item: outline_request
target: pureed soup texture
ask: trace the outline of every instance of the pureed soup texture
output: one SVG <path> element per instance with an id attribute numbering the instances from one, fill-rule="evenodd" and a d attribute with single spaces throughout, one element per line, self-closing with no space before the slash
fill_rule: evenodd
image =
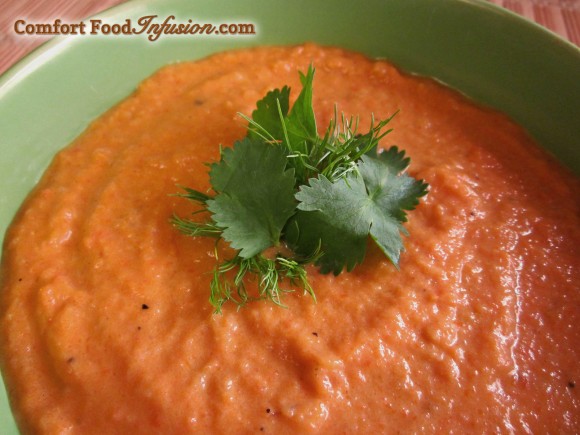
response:
<path id="1" fill-rule="evenodd" d="M 580 210 L 578 181 L 539 149 L 521 129 L 501 114 L 479 107 L 431 80 L 405 75 L 385 61 L 376 61 L 339 49 L 308 45 L 296 47 L 273 47 L 223 53 L 200 61 L 168 66 L 140 85 L 136 93 L 93 123 L 77 141 L 58 154 L 8 231 L 2 267 L 1 312 L 1 361 L 14 412 L 23 432 L 87 434 L 166 433 L 375 433 L 496 432 L 573 433 L 580 425 L 580 327 Z M 300 292 L 284 295 L 285 309 L 268 302 L 254 302 L 239 310 L 229 302 L 217 316 L 208 302 L 211 273 L 216 263 L 213 239 L 184 237 L 167 222 L 174 212 L 184 217 L 194 210 L 191 204 L 173 195 L 181 184 L 204 192 L 209 186 L 207 163 L 219 159 L 219 145 L 229 146 L 246 134 L 246 123 L 236 113 L 250 114 L 267 91 L 289 84 L 295 99 L 300 87 L 297 71 L 306 71 L 311 62 L 315 67 L 314 106 L 319 126 L 327 126 L 336 106 L 347 115 L 360 116 L 360 132 L 369 129 L 371 114 L 381 120 L 400 110 L 381 148 L 397 143 L 411 157 L 410 174 L 427 181 L 431 189 L 405 225 L 409 232 L 398 271 L 374 245 L 369 244 L 365 261 L 350 273 L 322 275 L 312 266 L 307 271 L 318 302 Z"/>

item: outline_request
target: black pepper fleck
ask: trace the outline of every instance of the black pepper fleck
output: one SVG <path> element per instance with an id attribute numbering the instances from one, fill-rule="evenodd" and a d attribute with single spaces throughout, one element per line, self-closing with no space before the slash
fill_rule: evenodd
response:
<path id="1" fill-rule="evenodd" d="M 271 413 L 271 409 L 269 408 L 267 408 L 266 411 L 267 413 Z"/>
<path id="2" fill-rule="evenodd" d="M 204 101 L 200 99 L 196 99 L 195 101 L 195 105 L 200 106 L 204 104 Z"/>
<path id="3" fill-rule="evenodd" d="M 149 306 L 146 304 L 142 304 L 142 309 L 145 310 L 149 309 Z"/>
<path id="4" fill-rule="evenodd" d="M 569 381 L 568 383 L 568 387 L 571 388 L 575 388 L 576 385 L 574 381 Z"/>
<path id="5" fill-rule="evenodd" d="M 318 337 L 318 333 L 317 332 L 313 332 L 312 334 L 317 337 Z"/>
<path id="6" fill-rule="evenodd" d="M 264 427 L 260 427 L 260 431 L 264 432 L 262 431 L 264 431 Z"/>
<path id="7" fill-rule="evenodd" d="M 140 331 L 141 330 L 141 326 L 138 326 L 137 329 L 138 330 Z"/>
<path id="8" fill-rule="evenodd" d="M 72 363 L 76 360 L 75 359 L 74 357 L 71 357 L 67 359 L 67 363 L 71 364 Z"/>

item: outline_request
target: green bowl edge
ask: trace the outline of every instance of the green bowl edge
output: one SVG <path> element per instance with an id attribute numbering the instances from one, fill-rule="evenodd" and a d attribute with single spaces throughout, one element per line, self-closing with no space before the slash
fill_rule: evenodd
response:
<path id="1" fill-rule="evenodd" d="M 266 44 L 295 44 L 310 40 L 329 45 L 338 45 L 363 52 L 373 57 L 386 57 L 405 70 L 425 76 L 431 76 L 477 101 L 506 113 L 525 127 L 536 140 L 576 173 L 580 175 L 580 152 L 577 139 L 580 135 L 580 123 L 577 118 L 580 107 L 580 50 L 542 27 L 495 5 L 477 0 L 374 0 L 365 2 L 365 8 L 357 8 L 345 0 L 296 1 L 291 5 L 261 0 L 254 0 L 239 4 L 226 1 L 132 0 L 102 12 L 96 16 L 110 19 L 144 15 L 144 11 L 153 9 L 165 17 L 175 8 L 185 15 L 191 11 L 212 9 L 205 17 L 221 18 L 236 15 L 260 23 L 259 31 L 271 34 L 247 40 L 213 41 L 190 52 L 184 48 L 184 41 L 158 41 L 155 57 L 134 67 L 129 78 L 108 87 L 109 93 L 104 97 L 93 96 L 88 105 L 93 109 L 82 112 L 82 121 L 67 133 L 59 134 L 53 129 L 46 141 L 38 145 L 42 150 L 30 156 L 32 162 L 24 162 L 14 153 L 0 161 L 2 178 L 24 174 L 19 185 L 4 185 L 0 195 L 0 242 L 20 203 L 35 183 L 55 152 L 67 144 L 83 130 L 90 121 L 130 93 L 138 82 L 167 62 L 202 57 L 224 49 Z M 26 115 L 26 106 L 8 104 L 2 100 L 21 97 L 19 89 L 32 83 L 32 88 L 38 90 L 40 81 L 56 73 L 48 58 L 54 55 L 74 57 L 80 47 L 86 47 L 87 41 L 58 37 L 42 45 L 17 63 L 0 77 L 0 132 L 8 127 L 11 109 Z M 96 43 L 98 55 L 117 54 L 131 46 L 143 48 L 143 40 L 120 41 L 113 38 Z M 18 434 L 9 407 L 3 384 L 0 388 L 0 426 L 4 435 Z M 495 47 L 482 59 L 471 59 L 463 65 L 460 58 L 481 43 L 482 38 L 488 38 L 484 45 Z M 410 32 L 409 22 L 422 21 L 426 28 L 419 33 Z M 383 27 L 386 12 L 389 17 L 404 17 L 387 28 Z M 34 149 L 35 136 L 24 143 L 25 150 Z M 282 19 L 275 18 L 283 7 L 292 7 Z M 383 31 L 384 39 L 373 38 L 374 30 Z M 73 85 L 87 88 L 90 84 L 77 80 Z M 51 93 L 40 93 L 40 101 L 50 99 Z M 15 146 L 0 138 L 0 147 Z M 34 117 L 42 116 L 43 110 L 33 112 Z M 339 24 L 348 15 L 348 25 Z M 166 55 L 160 55 L 159 50 L 168 48 Z M 55 128 L 67 124 L 60 119 Z M 66 114 L 74 113 L 77 108 L 72 108 Z M 255 6 L 251 14 L 246 11 Z M 530 97 L 535 104 L 529 104 Z"/>

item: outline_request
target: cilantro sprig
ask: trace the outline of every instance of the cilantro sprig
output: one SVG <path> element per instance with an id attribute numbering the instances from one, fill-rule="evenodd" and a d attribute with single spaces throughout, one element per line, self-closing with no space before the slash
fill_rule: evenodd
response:
<path id="1" fill-rule="evenodd" d="M 232 258 L 218 259 L 210 286 L 210 302 L 219 314 L 224 303 L 231 301 L 241 306 L 252 300 L 266 299 L 283 306 L 282 295 L 297 286 L 315 298 L 314 292 L 307 278 L 306 265 L 313 263 L 324 273 L 340 274 L 344 270 L 350 271 L 364 260 L 367 240 L 370 236 L 390 261 L 397 267 L 403 247 L 401 234 L 408 235 L 403 225 L 406 220 L 406 212 L 414 209 L 429 187 L 424 181 L 412 178 L 405 172 L 411 160 L 395 146 L 378 153 L 378 142 L 392 130 L 385 128 L 394 116 L 377 123 L 372 119 L 370 130 L 364 134 L 358 134 L 358 120 L 335 116 L 321 138 L 318 133 L 312 102 L 314 70 L 311 66 L 305 75 L 300 73 L 302 90 L 290 109 L 290 87 L 270 91 L 257 104 L 251 118 L 240 115 L 249 122 L 247 136 L 221 151 L 220 161 L 210 164 L 209 174 L 212 194 L 185 187 L 181 195 L 200 207 L 194 214 L 208 212 L 209 219 L 201 221 L 173 216 L 172 224 L 184 234 L 194 237 L 212 237 L 226 241 L 235 252 Z M 256 291 L 247 291 L 251 281 L 255 282 Z"/>

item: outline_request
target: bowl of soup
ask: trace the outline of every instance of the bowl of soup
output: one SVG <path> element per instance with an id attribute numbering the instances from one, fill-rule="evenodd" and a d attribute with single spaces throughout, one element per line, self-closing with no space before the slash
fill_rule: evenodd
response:
<path id="1" fill-rule="evenodd" d="M 359 9 L 339 0 L 306 4 L 212 2 L 129 2 L 99 15 L 101 34 L 53 39 L 8 71 L 0 80 L 0 118 L 2 122 L 2 232 L 1 359 L 12 412 L 5 398 L 1 406 L 8 433 L 30 433 L 121 433 L 266 432 L 287 433 L 483 431 L 572 432 L 578 423 L 578 296 L 579 186 L 580 155 L 577 148 L 580 55 L 578 49 L 540 28 L 488 3 L 477 1 L 375 1 Z M 174 195 L 180 184 L 208 190 L 206 162 L 219 158 L 218 149 L 244 136 L 245 126 L 236 113 L 250 114 L 266 91 L 290 84 L 295 99 L 300 87 L 298 72 L 315 66 L 314 104 L 319 124 L 327 126 L 336 108 L 361 120 L 361 127 L 399 111 L 381 149 L 396 143 L 412 158 L 409 173 L 428 182 L 431 190 L 405 225 L 409 232 L 399 271 L 370 247 L 363 265 L 334 277 L 309 268 L 318 301 L 296 294 L 285 295 L 286 309 L 260 302 L 214 314 L 206 299 L 215 254 L 211 240 L 185 238 L 168 225 L 172 213 L 192 211 Z M 166 22 L 224 28 L 223 34 L 156 32 L 152 25 Z M 128 23 L 145 30 L 136 35 L 102 33 L 103 27 Z"/>

